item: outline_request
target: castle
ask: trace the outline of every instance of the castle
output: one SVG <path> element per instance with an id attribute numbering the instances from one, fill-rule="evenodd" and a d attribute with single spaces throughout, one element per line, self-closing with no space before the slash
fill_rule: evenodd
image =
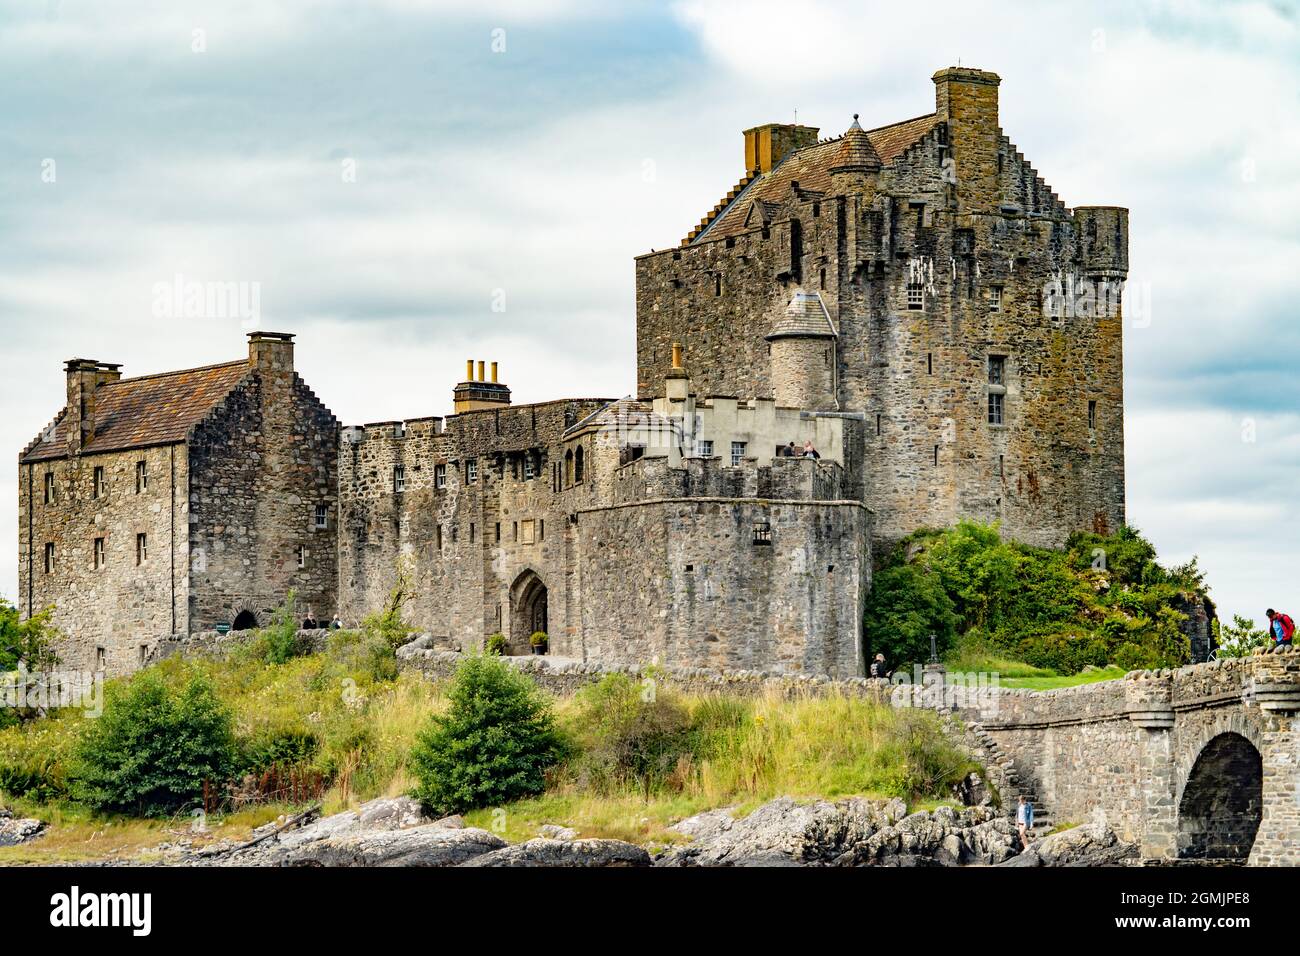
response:
<path id="1" fill-rule="evenodd" d="M 851 676 L 863 673 L 861 617 L 874 557 L 913 530 L 976 517 L 1027 543 L 1059 546 L 1074 529 L 1113 530 L 1124 522 L 1122 326 L 1118 295 L 1127 272 L 1127 210 L 1115 207 L 1065 207 L 999 129 L 997 75 L 956 67 L 935 73 L 936 111 L 900 123 L 819 140 L 812 126 L 769 124 L 744 131 L 744 175 L 678 246 L 636 260 L 638 386 L 632 395 L 514 405 L 495 365 L 471 362 L 453 394 L 454 415 L 343 428 L 292 371 L 292 336 L 254 332 L 248 361 L 140 379 L 121 379 L 119 366 L 69 361 L 67 406 L 20 458 L 20 598 L 26 614 L 52 604 L 70 641 L 64 659 L 121 673 L 139 665 L 161 640 L 216 628 L 262 624 L 289 589 L 321 620 L 337 612 L 349 625 L 382 606 L 400 583 L 409 620 L 438 646 L 469 651 L 499 632 L 512 653 L 528 653 L 531 634 L 546 632 L 550 654 L 576 659 Z M 818 458 L 781 454 L 792 443 L 816 447 Z"/>

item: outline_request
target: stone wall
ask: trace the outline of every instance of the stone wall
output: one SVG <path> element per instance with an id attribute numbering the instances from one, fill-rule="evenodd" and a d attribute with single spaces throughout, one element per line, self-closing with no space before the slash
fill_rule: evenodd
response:
<path id="1" fill-rule="evenodd" d="M 579 512 L 566 537 L 581 599 L 580 634 L 567 653 L 585 660 L 624 664 L 656 660 L 665 665 L 815 674 L 843 678 L 863 675 L 861 636 L 862 603 L 870 580 L 870 515 L 856 502 L 713 498 L 651 500 Z"/>
<path id="2" fill-rule="evenodd" d="M 238 386 L 194 431 L 189 444 L 191 482 L 189 532 L 191 582 L 189 598 L 189 630 L 209 629 L 220 623 L 232 623 L 247 610 L 263 625 L 292 589 L 296 594 L 298 617 L 329 621 L 338 607 L 337 527 L 338 422 L 285 361 L 281 366 L 268 364 Z M 316 507 L 325 508 L 325 528 L 316 527 Z"/>
<path id="3" fill-rule="evenodd" d="M 19 606 L 26 615 L 54 606 L 54 622 L 66 638 L 56 649 L 65 667 L 72 669 L 103 669 L 112 676 L 138 668 L 156 641 L 186 628 L 187 604 L 188 464 L 184 445 L 167 445 L 111 453 L 79 455 L 19 465 Z M 43 498 L 47 473 L 54 476 L 54 501 L 47 504 Z M 45 573 L 45 545 L 54 545 L 54 570 Z M 143 461 L 148 485 L 137 493 L 136 473 Z M 96 565 L 95 540 L 103 541 L 103 560 Z M 102 486 L 96 496 L 95 471 L 102 468 Z M 144 535 L 143 551 L 138 554 L 138 535 Z"/>

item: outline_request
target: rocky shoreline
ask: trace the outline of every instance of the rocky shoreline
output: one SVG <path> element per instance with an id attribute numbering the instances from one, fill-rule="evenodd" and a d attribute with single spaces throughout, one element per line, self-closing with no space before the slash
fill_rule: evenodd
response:
<path id="1" fill-rule="evenodd" d="M 511 845 L 490 831 L 466 826 L 460 816 L 429 820 L 411 798 L 401 797 L 375 800 L 356 810 L 308 821 L 280 832 L 265 827 L 250 844 L 214 844 L 195 851 L 181 851 L 163 865 L 324 867 L 377 866 L 565 867 L 864 866 L 904 867 L 1129 865 L 1136 860 L 1136 848 L 1120 842 L 1112 831 L 1096 823 L 1077 827 L 1031 842 L 1029 850 L 1021 853 L 1013 821 L 989 807 L 942 808 L 909 813 L 902 800 L 799 801 L 781 796 L 739 819 L 728 809 L 712 810 L 684 820 L 671 828 L 683 841 L 663 848 L 648 848 L 617 840 L 580 838 L 572 829 L 548 824 L 538 838 Z"/>

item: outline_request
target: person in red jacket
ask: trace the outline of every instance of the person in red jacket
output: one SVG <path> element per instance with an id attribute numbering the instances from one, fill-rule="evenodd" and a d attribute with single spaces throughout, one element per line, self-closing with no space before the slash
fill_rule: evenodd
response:
<path id="1" fill-rule="evenodd" d="M 1270 608 L 1265 612 L 1270 622 L 1270 636 L 1274 642 L 1269 651 L 1275 651 L 1283 647 L 1288 648 L 1292 647 L 1295 628 L 1293 620 L 1290 616 Z"/>

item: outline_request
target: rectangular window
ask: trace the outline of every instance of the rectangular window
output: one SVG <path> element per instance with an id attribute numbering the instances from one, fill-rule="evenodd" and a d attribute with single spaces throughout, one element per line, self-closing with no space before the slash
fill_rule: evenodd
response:
<path id="1" fill-rule="evenodd" d="M 436 547 L 440 552 L 443 548 L 443 529 L 442 525 L 438 525 L 436 529 Z"/>
<path id="2" fill-rule="evenodd" d="M 702 440 L 698 442 L 699 456 L 705 458 L 712 458 L 714 454 L 713 440 Z"/>
<path id="3" fill-rule="evenodd" d="M 55 545 L 52 543 L 46 543 L 44 547 L 44 569 L 46 574 L 54 573 L 55 568 Z"/>
<path id="4" fill-rule="evenodd" d="M 756 545 L 772 545 L 772 530 L 770 522 L 766 521 L 761 521 L 754 524 L 753 535 L 753 543 Z"/>
<path id="5" fill-rule="evenodd" d="M 147 466 L 145 460 L 141 460 L 136 463 L 136 493 L 139 494 L 147 490 L 148 484 Z"/>
<path id="6" fill-rule="evenodd" d="M 924 306 L 924 285 L 920 282 L 909 282 L 907 285 L 907 310 L 923 310 Z"/>
<path id="7" fill-rule="evenodd" d="M 1004 424 L 1004 400 L 1005 396 L 1001 393 L 995 392 L 990 392 L 988 399 L 988 423 L 994 425 L 1000 425 Z"/>
<path id="8" fill-rule="evenodd" d="M 531 519 L 527 519 L 521 522 L 521 527 L 522 543 L 526 545 L 531 545 L 535 543 L 535 522 Z"/>
<path id="9" fill-rule="evenodd" d="M 937 467 L 939 463 L 939 445 L 935 445 L 933 448 L 933 464 Z"/>
<path id="10" fill-rule="evenodd" d="M 989 304 L 990 311 L 996 312 L 1001 310 L 1002 303 L 1003 289 L 1001 286 L 994 286 L 990 287 Z"/>
<path id="11" fill-rule="evenodd" d="M 435 477 L 435 489 L 442 490 L 446 488 L 447 478 L 447 468 L 446 464 L 437 464 L 434 471 Z"/>
<path id="12" fill-rule="evenodd" d="M 1005 367 L 1006 357 L 999 355 L 990 355 L 988 359 L 988 380 L 989 384 L 998 386 L 1005 385 Z"/>
<path id="13" fill-rule="evenodd" d="M 316 504 L 314 512 L 314 527 L 318 530 L 323 530 L 328 528 L 328 507 L 324 504 Z"/>
<path id="14" fill-rule="evenodd" d="M 307 565 L 307 560 L 308 554 L 307 550 L 304 546 L 300 545 L 296 547 L 296 553 L 297 567 L 300 569 L 305 569 Z"/>
<path id="15" fill-rule="evenodd" d="M 471 458 L 466 461 L 466 484 L 473 484 L 477 482 L 478 476 L 478 464 L 477 459 Z"/>
<path id="16" fill-rule="evenodd" d="M 496 521 L 495 526 L 495 543 L 499 544 L 501 541 L 501 523 Z"/>
<path id="17" fill-rule="evenodd" d="M 882 415 L 878 413 L 876 416 L 876 433 L 878 436 L 882 434 Z"/>
<path id="18" fill-rule="evenodd" d="M 149 644 L 140 644 L 138 648 L 138 661 L 140 666 L 143 667 L 147 663 L 149 655 Z"/>
<path id="19" fill-rule="evenodd" d="M 523 474 L 524 480 L 532 480 L 535 476 L 535 463 L 533 455 L 529 454 L 525 456 L 523 464 Z"/>
<path id="20" fill-rule="evenodd" d="M 518 543 L 520 539 L 519 532 L 519 525 L 518 521 L 512 522 L 512 537 L 514 542 Z"/>
<path id="21" fill-rule="evenodd" d="M 1090 430 L 1096 428 L 1096 424 L 1097 400 L 1089 400 L 1087 412 L 1088 420 L 1088 427 Z"/>
<path id="22" fill-rule="evenodd" d="M 56 498 L 56 481 L 55 476 L 51 471 L 44 474 L 44 504 L 53 504 Z"/>
<path id="23" fill-rule="evenodd" d="M 101 537 L 93 540 L 93 568 L 98 569 L 104 567 L 106 560 L 106 556 L 105 539 Z"/>
<path id="24" fill-rule="evenodd" d="M 469 542 L 473 545 L 476 541 L 476 524 L 471 521 L 469 528 Z"/>
<path id="25" fill-rule="evenodd" d="M 104 468 L 101 466 L 97 466 L 93 469 L 92 490 L 92 498 L 97 499 L 103 496 L 105 487 Z"/>
<path id="26" fill-rule="evenodd" d="M 544 540 L 545 530 L 545 524 L 544 519 L 538 519 L 538 530 L 537 537 L 538 541 Z"/>
<path id="27" fill-rule="evenodd" d="M 394 467 L 393 472 L 393 487 L 395 492 L 403 492 L 405 489 L 405 471 L 404 466 L 399 465 Z"/>
<path id="28" fill-rule="evenodd" d="M 148 557 L 148 549 L 147 534 L 143 533 L 138 533 L 136 537 L 136 564 L 141 565 L 146 564 Z"/>
<path id="29" fill-rule="evenodd" d="M 97 646 L 95 653 L 95 665 L 97 671 L 102 671 L 106 669 L 106 649 L 101 646 Z"/>
<path id="30" fill-rule="evenodd" d="M 747 446 L 745 442 L 733 442 L 731 444 L 731 465 L 734 467 L 741 464 L 745 456 Z"/>

